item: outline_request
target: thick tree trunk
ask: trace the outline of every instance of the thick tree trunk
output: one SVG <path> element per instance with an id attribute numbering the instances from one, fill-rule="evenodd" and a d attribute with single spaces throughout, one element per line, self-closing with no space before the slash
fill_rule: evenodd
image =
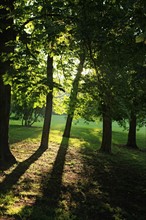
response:
<path id="1" fill-rule="evenodd" d="M 45 115 L 43 127 L 41 142 L 40 147 L 41 148 L 47 149 L 48 148 L 49 136 L 51 123 L 52 111 L 53 94 L 53 58 L 48 55 L 47 64 L 47 78 L 50 91 L 49 92 L 46 97 L 46 102 Z"/>
<path id="2" fill-rule="evenodd" d="M 7 72 L 9 73 L 9 72 L 13 70 L 13 61 L 7 56 L 14 52 L 14 47 L 12 43 L 16 38 L 16 33 L 13 27 L 13 16 L 12 18 L 14 8 L 13 3 L 14 5 L 15 0 L 7 1 L 3 1 L 5 0 L 1 1 L 0 14 L 0 22 L 2 25 L 1 24 L 0 39 L 0 55 L 4 54 L 3 55 L 0 59 L 0 74 L 3 75 Z M 5 56 L 4 60 L 2 57 Z"/>
<path id="3" fill-rule="evenodd" d="M 8 138 L 9 130 L 9 121 L 10 107 L 11 91 L 11 87 L 8 85 L 4 85 L 3 80 L 3 78 L 0 74 L 0 165 L 2 166 L 8 164 L 12 164 L 16 162 L 16 161 L 10 150 L 9 145 L 9 136 Z"/>
<path id="4" fill-rule="evenodd" d="M 126 146 L 130 148 L 136 149 L 138 148 L 136 142 L 136 116 L 132 111 L 131 113 L 131 117 L 129 123 L 129 127 L 128 138 Z"/>
<path id="5" fill-rule="evenodd" d="M 104 113 L 103 116 L 103 126 L 102 141 L 100 151 L 106 153 L 110 154 L 111 152 L 112 136 L 112 120 L 110 116 L 108 114 Z"/>
<path id="6" fill-rule="evenodd" d="M 76 106 L 78 90 L 79 82 L 81 76 L 82 70 L 83 72 L 83 67 L 85 60 L 85 54 L 83 53 L 81 54 L 80 55 L 80 62 L 78 67 L 76 76 L 73 82 L 72 90 L 71 90 L 69 106 L 67 119 L 66 122 L 65 131 L 64 129 L 63 137 L 65 137 L 69 138 L 70 136 L 71 128 L 74 115 L 74 113 Z"/>
<path id="7" fill-rule="evenodd" d="M 14 46 L 12 45 L 12 41 L 14 41 L 16 37 L 16 34 L 13 28 L 13 17 L 11 17 L 14 7 L 13 8 L 14 0 L 10 0 L 12 1 L 3 1 L 1 2 L 0 15 L 1 15 L 0 19 L 1 25 L 2 23 L 0 34 L 0 54 L 3 54 L 4 57 L 5 55 L 5 59 L 0 58 L 0 164 L 1 166 L 10 165 L 16 161 L 10 150 L 9 145 L 9 134 L 9 121 L 10 105 L 11 93 L 11 89 L 10 85 L 4 85 L 3 78 L 3 74 L 4 76 L 7 72 L 8 73 L 10 74 L 13 70 L 13 61 L 8 56 L 14 52 Z"/>

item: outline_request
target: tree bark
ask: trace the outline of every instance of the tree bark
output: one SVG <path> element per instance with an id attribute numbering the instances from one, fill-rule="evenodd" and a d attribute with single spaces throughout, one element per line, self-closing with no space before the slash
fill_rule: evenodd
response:
<path id="1" fill-rule="evenodd" d="M 5 58 L 0 60 L 0 165 L 3 166 L 13 164 L 11 163 L 17 162 L 16 161 L 10 150 L 9 145 L 9 116 L 10 112 L 11 92 L 11 86 L 9 85 L 5 85 L 3 80 L 3 76 L 7 73 L 10 74 L 13 70 L 13 61 L 9 57 L 8 55 L 12 54 L 14 51 L 14 47 L 12 44 L 8 44 L 16 39 L 16 32 L 14 31 L 13 24 L 13 17 L 11 17 L 12 12 L 14 8 L 13 6 L 14 0 L 10 1 L 2 1 L 1 3 L 3 7 L 0 8 L 0 12 L 1 16 L 0 21 L 3 25 L 2 24 L 2 29 L 0 33 L 0 54 L 3 54 Z"/>
<path id="2" fill-rule="evenodd" d="M 48 148 L 49 136 L 51 123 L 52 111 L 53 94 L 53 57 L 50 57 L 50 55 L 48 55 L 47 62 L 47 78 L 50 92 L 49 90 L 49 92 L 46 97 L 46 101 L 45 116 L 44 121 L 42 134 L 40 148 L 48 149 L 46 148 Z"/>
<path id="3" fill-rule="evenodd" d="M 80 62 L 78 67 L 76 76 L 73 82 L 73 84 L 70 96 L 69 106 L 67 118 L 65 127 L 63 135 L 63 137 L 65 137 L 69 138 L 70 136 L 71 128 L 73 119 L 76 106 L 78 90 L 80 77 L 81 77 L 81 74 L 83 70 L 83 66 L 85 61 L 85 54 L 83 53 L 81 54 L 80 55 Z"/>
<path id="4" fill-rule="evenodd" d="M 72 116 L 69 114 L 68 113 L 66 123 L 63 135 L 63 137 L 65 137 L 69 138 L 70 136 L 71 129 L 73 118 L 73 116 Z"/>
<path id="5" fill-rule="evenodd" d="M 12 154 L 10 150 L 9 143 L 9 135 L 8 137 L 9 131 L 9 121 L 10 107 L 11 93 L 11 89 L 10 85 L 4 85 L 3 78 L 1 74 L 0 77 L 0 166 L 4 166 L 7 164 L 12 164 L 16 162 L 15 158 Z"/>
<path id="6" fill-rule="evenodd" d="M 106 153 L 110 154 L 111 152 L 112 136 L 112 120 L 110 116 L 108 114 L 104 113 L 103 114 L 103 126 L 102 141 L 100 151 Z"/>
<path id="7" fill-rule="evenodd" d="M 136 116 L 132 111 L 131 113 L 131 117 L 129 123 L 129 127 L 128 138 L 126 146 L 133 149 L 137 149 L 138 147 L 136 143 Z"/>

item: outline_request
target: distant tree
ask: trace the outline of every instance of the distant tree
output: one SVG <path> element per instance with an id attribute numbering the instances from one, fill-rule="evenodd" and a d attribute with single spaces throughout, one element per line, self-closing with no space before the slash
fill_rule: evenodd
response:
<path id="1" fill-rule="evenodd" d="M 19 58 L 15 60 L 15 65 L 14 65 L 17 72 L 16 76 L 13 77 L 12 94 L 12 103 L 11 112 L 15 114 L 17 118 L 21 119 L 22 121 L 22 125 L 26 126 L 30 126 L 36 121 L 38 117 L 42 115 L 42 108 L 44 107 L 45 103 L 45 96 L 48 90 L 48 86 L 46 84 L 46 80 L 44 72 L 45 65 L 43 61 L 40 60 L 41 64 L 36 60 L 29 55 L 27 55 L 24 50 L 23 53 L 23 57 Z M 22 47 L 18 49 L 21 49 L 21 54 L 23 49 Z M 20 53 L 18 52 L 17 56 Z"/>
<path id="2" fill-rule="evenodd" d="M 134 149 L 138 147 L 137 145 L 136 138 L 136 131 L 138 126 L 142 124 L 143 125 L 142 121 L 145 121 L 145 107 L 146 99 L 145 101 L 146 92 L 145 94 L 146 79 L 145 75 L 146 71 L 146 61 L 145 57 L 146 41 L 145 24 L 146 25 L 145 13 L 144 9 L 146 6 L 146 2 L 143 0 L 141 1 L 135 1 L 133 4 L 133 9 L 131 12 L 131 19 L 133 22 L 133 32 L 135 36 L 135 44 L 133 47 L 133 56 L 131 70 L 132 70 L 132 74 L 130 74 L 129 87 L 130 87 L 129 100 L 129 105 L 128 106 L 130 114 L 129 121 L 129 126 L 128 137 L 126 146 Z"/>
<path id="3" fill-rule="evenodd" d="M 140 126 L 145 119 L 145 113 L 144 115 L 145 107 L 145 98 L 146 94 L 145 89 L 146 81 L 145 72 L 146 74 L 146 69 L 145 67 L 140 65 L 136 65 L 135 70 L 130 74 L 129 72 L 129 93 L 127 94 L 127 98 L 129 101 L 127 104 L 127 109 L 129 113 L 129 124 L 128 137 L 126 146 L 134 149 L 137 148 L 138 148 L 136 139 L 136 135 L 137 127 Z"/>
<path id="4" fill-rule="evenodd" d="M 102 142 L 100 150 L 109 153 L 111 152 L 111 145 L 112 131 L 111 127 L 112 123 L 112 119 L 119 120 L 125 118 L 130 114 L 126 104 L 126 91 L 128 94 L 128 72 L 134 69 L 134 65 L 139 62 L 143 53 L 143 46 L 139 54 L 135 39 L 135 35 L 139 35 L 141 28 L 136 17 L 136 15 L 144 2 L 142 0 L 142 4 L 138 1 L 135 3 L 129 2 L 128 7 L 125 1 L 116 2 L 118 1 L 104 1 L 94 2 L 89 0 L 85 2 L 80 1 L 79 8 L 79 20 L 78 24 L 82 39 L 87 47 L 90 60 L 91 67 L 95 69 L 96 75 L 96 79 L 94 84 L 90 86 L 91 90 L 90 92 L 93 91 L 91 86 L 95 85 L 97 87 L 96 91 L 97 91 L 96 97 L 99 109 L 103 117 L 103 133 Z M 124 111 L 120 109 L 120 106 L 124 106 Z M 142 42 L 144 42 L 144 38 L 142 37 Z M 114 21 L 116 16 L 116 22 Z"/>

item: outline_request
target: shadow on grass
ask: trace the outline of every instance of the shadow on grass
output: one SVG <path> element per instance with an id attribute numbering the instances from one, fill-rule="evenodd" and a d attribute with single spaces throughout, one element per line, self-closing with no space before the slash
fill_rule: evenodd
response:
<path id="1" fill-rule="evenodd" d="M 20 141 L 21 141 L 25 140 L 29 138 L 31 139 L 35 138 L 34 139 L 38 137 L 41 134 L 42 128 L 38 127 L 26 127 L 19 125 L 10 125 L 10 142 L 11 144 L 16 143 Z"/>
<path id="2" fill-rule="evenodd" d="M 83 146 L 81 153 L 83 156 L 84 165 L 84 169 L 85 173 L 88 173 L 88 180 L 86 183 L 82 183 L 82 187 L 80 189 L 86 198 L 84 202 L 79 205 L 76 211 L 78 213 L 82 213 L 82 217 L 79 219 L 106 220 L 111 220 L 115 219 L 122 220 L 135 220 L 139 219 L 142 220 L 146 219 L 146 211 L 145 207 L 146 201 L 146 181 L 145 168 L 146 162 L 141 164 L 138 158 L 136 165 L 131 158 L 131 151 L 129 151 L 128 156 L 124 154 L 122 149 L 118 154 L 106 155 L 99 153 L 91 152 L 91 145 L 89 153 Z M 137 151 L 138 152 L 133 152 L 140 158 L 142 155 L 142 153 Z"/>
<path id="3" fill-rule="evenodd" d="M 126 131 L 112 131 L 112 141 L 114 144 L 118 144 L 122 146 L 126 145 L 128 137 L 128 132 Z M 138 130 L 136 136 L 138 148 L 141 150 L 146 150 L 146 137 L 145 133 L 139 133 Z"/>
<path id="4" fill-rule="evenodd" d="M 80 149 L 81 159 L 80 163 L 83 165 L 83 171 L 80 172 L 80 177 L 75 184 L 71 184 L 63 185 L 62 182 L 63 172 L 68 145 L 68 139 L 63 139 L 61 144 L 50 176 L 42 181 L 43 189 L 43 196 L 37 199 L 33 207 L 26 206 L 21 211 L 20 215 L 22 219 L 37 220 L 56 220 L 60 219 L 65 220 L 121 220 L 142 220 L 146 219 L 146 212 L 145 208 L 146 200 L 146 187 L 145 189 L 146 181 L 145 168 L 143 162 L 140 166 L 140 157 L 142 156 L 142 152 L 135 152 L 132 155 L 130 151 L 119 148 L 113 155 L 106 155 L 96 152 L 100 145 L 100 138 L 96 136 L 96 132 L 90 132 L 86 133 L 85 130 L 80 133 L 73 133 L 74 137 L 85 140 Z M 133 157 L 136 158 L 137 163 L 133 162 Z M 75 170 L 78 165 L 74 165 Z M 60 202 L 63 202 L 62 208 Z"/>
<path id="5" fill-rule="evenodd" d="M 18 163 L 17 167 L 11 172 L 13 173 L 8 174 L 5 179 L 4 179 L 2 183 L 0 183 L 0 192 L 3 194 L 9 191 L 13 186 L 14 185 L 16 184 L 19 179 L 25 172 L 30 166 L 32 164 L 43 154 L 45 150 L 40 148 L 38 148 L 35 153 L 30 156 L 29 158 L 22 162 Z"/>
<path id="6" fill-rule="evenodd" d="M 75 138 L 80 140 L 78 141 L 84 141 L 85 148 L 90 148 L 91 145 L 91 149 L 97 150 L 98 149 L 99 149 L 101 142 L 100 142 L 102 137 L 102 133 L 100 129 L 94 129 L 78 128 L 74 128 L 72 129 L 71 138 Z"/>
<path id="7" fill-rule="evenodd" d="M 86 218 L 86 215 L 82 215 L 87 209 L 91 209 L 91 207 L 84 207 L 83 206 L 84 203 L 82 193 L 81 195 L 78 191 L 77 193 L 79 187 L 69 183 L 65 186 L 62 182 L 65 160 L 68 148 L 69 140 L 68 138 L 63 138 L 55 160 L 51 174 L 48 174 L 48 177 L 43 180 L 42 183 L 42 196 L 37 198 L 35 203 L 33 207 L 25 206 L 21 211 L 19 214 L 21 216 L 25 216 L 26 213 L 28 219 L 31 220 L 59 220 L 57 219 L 64 220 L 79 220 L 86 219 L 92 220 L 87 216 Z M 89 149 L 90 151 L 92 147 L 87 142 Z M 71 205 L 70 204 L 70 200 L 74 202 Z M 95 135 L 91 135 L 91 137 L 93 138 L 94 136 Z M 84 133 L 84 139 L 86 135 Z M 96 142 L 99 144 L 99 140 Z M 85 145 L 83 148 L 85 149 Z M 96 220 L 98 220 L 97 217 Z M 80 183 L 79 184 L 81 187 Z"/>
<path id="8" fill-rule="evenodd" d="M 63 172 L 65 161 L 65 157 L 67 152 L 68 146 L 68 138 L 63 138 L 59 149 L 54 163 L 52 171 L 49 178 L 44 180 L 42 183 L 43 187 L 42 192 L 42 196 L 41 198 L 37 198 L 36 202 L 33 207 L 33 209 L 31 212 L 31 216 L 29 216 L 29 219 L 38 220 L 52 219 L 56 219 L 56 211 L 58 208 L 61 192 L 62 184 L 62 180 Z M 28 207 L 25 207 L 23 211 L 22 209 L 22 213 L 25 212 L 25 208 L 27 210 Z"/>

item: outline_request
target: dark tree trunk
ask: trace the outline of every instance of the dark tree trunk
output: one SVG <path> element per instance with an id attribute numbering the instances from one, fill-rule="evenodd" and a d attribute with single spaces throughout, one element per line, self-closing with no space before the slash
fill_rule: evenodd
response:
<path id="1" fill-rule="evenodd" d="M 79 82 L 81 76 L 82 70 L 83 72 L 83 67 L 85 59 L 85 54 L 83 53 L 84 54 L 80 54 L 80 62 L 78 67 L 76 76 L 73 82 L 72 90 L 71 90 L 69 106 L 67 119 L 66 122 L 65 131 L 64 129 L 63 137 L 65 137 L 69 138 L 70 136 L 71 128 L 74 115 L 74 113 L 76 106 L 78 90 Z"/>
<path id="2" fill-rule="evenodd" d="M 0 22 L 2 25 L 1 24 L 0 39 L 0 54 L 1 56 L 2 52 L 6 59 L 2 59 L 1 57 L 0 64 L 0 74 L 3 75 L 7 72 L 11 72 L 13 69 L 13 62 L 8 56 L 9 54 L 14 52 L 14 47 L 12 43 L 16 38 L 16 33 L 13 27 L 13 17 L 10 16 L 13 14 L 14 5 L 13 7 L 14 1 L 15 0 L 7 1 L 3 1 L 5 0 L 1 1 L 0 14 Z"/>
<path id="3" fill-rule="evenodd" d="M 132 111 L 131 113 L 131 117 L 129 123 L 129 127 L 128 138 L 126 146 L 130 148 L 136 149 L 138 148 L 136 142 L 136 116 Z"/>
<path id="4" fill-rule="evenodd" d="M 8 137 L 9 131 L 9 121 L 10 107 L 11 91 L 11 87 L 8 85 L 4 85 L 3 80 L 3 78 L 0 74 L 0 165 L 2 166 L 8 164 L 12 164 L 16 162 L 16 161 L 10 150 L 9 145 L 9 135 Z"/>
<path id="5" fill-rule="evenodd" d="M 63 137 L 65 137 L 69 138 L 70 136 L 71 128 L 73 119 L 73 115 L 72 117 L 70 114 L 68 114 L 66 122 L 65 129 L 63 135 Z"/>
<path id="6" fill-rule="evenodd" d="M 102 141 L 100 151 L 106 153 L 110 154 L 111 152 L 112 136 L 112 120 L 110 116 L 108 114 L 104 113 L 103 116 L 103 126 Z"/>
<path id="7" fill-rule="evenodd" d="M 11 89 L 10 85 L 4 85 L 3 78 L 3 74 L 4 76 L 7 72 L 8 73 L 10 74 L 13 70 L 13 61 L 8 56 L 14 52 L 14 47 L 10 42 L 14 41 L 16 36 L 16 34 L 13 28 L 13 17 L 11 17 L 14 8 L 13 6 L 14 0 L 10 1 L 2 1 L 1 3 L 3 7 L 0 8 L 0 15 L 1 15 L 0 19 L 0 23 L 2 23 L 0 35 L 0 53 L 4 55 L 6 59 L 1 59 L 0 62 L 0 162 L 1 166 L 5 165 L 9 165 L 15 162 L 16 161 L 10 150 L 9 145 L 9 121 L 10 107 L 11 93 Z"/>
<path id="8" fill-rule="evenodd" d="M 49 90 L 50 90 L 46 97 L 46 102 L 45 115 L 43 127 L 41 142 L 40 147 L 41 148 L 47 149 L 48 148 L 49 136 L 51 123 L 52 111 L 53 92 L 53 58 L 48 55 L 47 64 L 47 81 L 48 79 Z"/>

